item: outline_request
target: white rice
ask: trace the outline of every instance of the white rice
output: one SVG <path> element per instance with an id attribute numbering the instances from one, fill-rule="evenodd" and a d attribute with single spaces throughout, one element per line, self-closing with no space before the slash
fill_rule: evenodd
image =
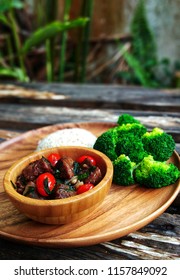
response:
<path id="1" fill-rule="evenodd" d="M 69 128 L 65 129 L 59 130 L 48 135 L 46 137 L 39 141 L 36 150 L 38 151 L 43 150 L 47 148 L 63 146 L 79 146 L 92 148 L 97 138 L 97 137 L 90 132 L 84 129 L 78 128 Z"/>

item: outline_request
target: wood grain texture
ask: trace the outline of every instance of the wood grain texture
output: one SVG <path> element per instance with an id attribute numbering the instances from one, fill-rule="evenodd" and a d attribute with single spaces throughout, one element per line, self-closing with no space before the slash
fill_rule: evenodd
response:
<path id="1" fill-rule="evenodd" d="M 138 231 L 118 239 L 108 242 L 102 243 L 92 246 L 73 248 L 49 248 L 41 246 L 37 246 L 32 244 L 19 243 L 1 238 L 0 239 L 0 244 L 1 248 L 0 253 L 0 259 L 17 260 L 23 259 L 30 260 L 28 259 L 53 260 L 86 260 L 138 260 L 164 260 L 168 259 L 175 260 L 180 260 L 180 245 L 179 247 L 180 239 L 180 220 L 179 215 L 175 214 L 175 208 L 174 211 L 170 214 L 166 212 L 164 213 L 149 224 Z"/>
<path id="2" fill-rule="evenodd" d="M 139 111 L 107 109 L 102 110 L 100 109 L 85 109 L 73 108 L 50 106 L 36 106 L 30 105 L 26 106 L 17 104 L 0 104 L 0 127 L 4 129 L 0 132 L 0 141 L 10 139 L 12 133 L 15 137 L 15 133 L 17 134 L 17 131 L 21 132 L 42 127 L 45 126 L 59 123 L 80 122 L 98 121 L 107 122 L 116 122 L 120 114 L 127 113 L 132 115 L 139 120 L 150 130 L 155 127 L 159 127 L 172 135 L 176 143 L 176 149 L 180 154 L 180 135 L 179 131 L 180 123 L 180 113 L 160 112 Z M 11 131 L 6 131 L 5 129 L 11 129 Z M 14 133 L 12 130 L 16 130 Z"/>
<path id="3" fill-rule="evenodd" d="M 14 103 L 28 105 L 32 104 L 41 105 L 61 106 L 77 108 L 79 107 L 84 108 L 99 108 L 103 109 L 108 108 L 138 110 L 145 110 L 158 111 L 179 112 L 180 101 L 179 94 L 179 90 L 165 89 L 147 89 L 140 87 L 113 86 L 111 85 L 87 85 L 63 84 L 55 83 L 51 84 L 39 83 L 31 83 L 23 84 L 23 88 L 20 83 L 15 85 L 0 85 L 0 97 L 1 103 Z"/>
<path id="4" fill-rule="evenodd" d="M 87 129 L 97 136 L 115 124 L 111 123 L 79 123 L 71 124 L 59 124 L 42 128 L 28 132 L 1 144 L 0 149 L 1 155 L 0 164 L 2 167 L 0 173 L 0 234 L 4 237 L 21 242 L 52 247 L 63 247 L 86 246 L 96 244 L 118 238 L 133 232 L 149 223 L 165 211 L 175 198 L 177 196 L 180 186 L 178 182 L 173 186 L 166 187 L 161 189 L 147 189 L 136 186 L 124 187 L 113 185 L 109 194 L 101 205 L 84 219 L 84 217 L 68 225 L 56 226 L 43 225 L 32 221 L 26 218 L 15 209 L 7 198 L 3 190 L 2 183 L 2 179 L 6 170 L 19 158 L 26 155 L 35 150 L 38 140 L 50 133 L 58 129 L 76 127 Z M 175 164 L 179 166 L 179 156 L 175 153 L 171 159 Z"/>

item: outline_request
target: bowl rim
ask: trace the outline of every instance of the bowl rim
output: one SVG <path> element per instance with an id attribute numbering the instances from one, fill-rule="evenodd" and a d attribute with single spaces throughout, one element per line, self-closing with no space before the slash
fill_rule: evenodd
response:
<path id="1" fill-rule="evenodd" d="M 51 206 L 56 206 L 61 204 L 63 205 L 75 202 L 80 201 L 91 196 L 91 194 L 98 192 L 100 189 L 104 187 L 104 184 L 108 183 L 109 180 L 112 179 L 113 175 L 113 166 L 112 162 L 106 155 L 99 151 L 95 149 L 87 147 L 77 146 L 57 146 L 59 147 L 55 147 L 33 152 L 25 156 L 13 163 L 9 169 L 6 172 L 3 178 L 3 183 L 4 189 L 7 195 L 11 198 L 21 203 L 25 203 L 29 205 L 33 205 L 38 204 L 39 207 L 43 207 L 48 205 Z M 10 177 L 11 172 L 24 162 L 28 160 L 28 158 L 30 159 L 29 163 L 33 162 L 32 158 L 42 155 L 44 151 L 44 153 L 48 153 L 61 149 L 59 150 L 68 149 L 76 149 L 80 150 L 89 151 L 98 155 L 103 161 L 106 167 L 106 172 L 102 180 L 92 189 L 88 191 L 81 194 L 61 199 L 54 199 L 50 200 L 46 199 L 45 200 L 30 198 L 18 193 L 14 188 L 9 177 Z M 107 168 L 108 163 L 110 166 L 110 168 Z M 11 184 L 11 188 L 9 188 L 10 183 Z"/>

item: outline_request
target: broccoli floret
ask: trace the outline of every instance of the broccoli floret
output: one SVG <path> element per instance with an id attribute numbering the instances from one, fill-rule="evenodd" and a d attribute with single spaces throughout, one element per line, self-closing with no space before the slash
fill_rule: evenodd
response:
<path id="1" fill-rule="evenodd" d="M 144 148 L 147 152 L 148 153 L 152 155 L 154 159 L 160 161 L 164 161 L 168 160 L 171 156 L 175 148 L 175 142 L 171 135 L 168 134 L 161 129 L 159 128 L 154 128 L 151 132 L 147 132 L 142 136 L 142 140 L 144 147 Z"/>
<path id="2" fill-rule="evenodd" d="M 134 184 L 135 182 L 133 176 L 133 171 L 136 165 L 135 163 L 130 161 L 129 157 L 123 154 L 122 153 L 113 163 L 114 171 L 113 178 L 113 182 L 116 184 L 124 186 L 128 186 Z"/>
<path id="3" fill-rule="evenodd" d="M 100 151 L 109 157 L 112 161 L 116 159 L 117 158 L 117 154 L 116 154 L 115 150 L 117 139 L 117 134 L 115 130 L 114 129 L 110 129 L 100 135 L 96 140 L 96 142 L 94 144 L 93 148 Z"/>
<path id="4" fill-rule="evenodd" d="M 130 159 L 132 161 L 138 163 L 146 156 L 148 155 L 145 151 L 143 145 L 142 140 L 137 136 L 131 133 L 128 134 L 119 136 L 116 146 L 116 148 L 115 150 L 118 156 L 121 154 L 123 154 L 127 155 Z"/>
<path id="5" fill-rule="evenodd" d="M 136 123 L 140 124 L 140 121 L 139 121 L 132 116 L 128 114 L 123 114 L 121 115 L 120 115 L 118 119 L 117 124 L 121 126 L 123 124 L 132 123 Z"/>
<path id="6" fill-rule="evenodd" d="M 134 171 L 134 175 L 135 181 L 141 185 L 151 188 L 160 188 L 166 186 L 167 186 L 176 182 L 180 175 L 180 172 L 177 167 L 173 164 L 154 160 L 153 156 L 149 155 L 143 159 L 135 169 Z"/>
<path id="7" fill-rule="evenodd" d="M 124 124 L 120 126 L 118 126 L 115 128 L 117 132 L 118 136 L 127 135 L 130 133 L 136 136 L 141 137 L 147 132 L 147 128 L 144 125 L 136 123 L 130 123 L 132 124 L 127 123 L 129 124 Z"/>

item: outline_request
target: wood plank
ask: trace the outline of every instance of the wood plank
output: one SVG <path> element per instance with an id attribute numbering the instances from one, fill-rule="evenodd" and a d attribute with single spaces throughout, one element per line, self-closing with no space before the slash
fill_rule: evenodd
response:
<path id="1" fill-rule="evenodd" d="M 180 99 L 179 90 L 155 90 L 136 87 L 108 86 L 110 85 L 89 85 L 55 84 L 57 83 L 51 84 L 31 83 L 29 84 L 23 84 L 23 87 L 12 85 L 0 85 L 0 95 L 1 103 L 5 103 L 12 102 L 10 103 L 33 104 L 39 105 L 60 106 L 91 108 L 104 108 L 125 109 L 161 111 L 179 112 L 180 104 Z"/>
<path id="2" fill-rule="evenodd" d="M 30 105 L 26 106 L 17 104 L 0 104 L 0 119 L 1 123 L 6 122 L 23 123 L 23 122 L 27 123 L 38 124 L 42 125 L 60 122 L 68 122 L 72 120 L 78 121 L 102 121 L 117 122 L 118 116 L 124 113 L 128 113 L 132 115 L 143 123 L 150 128 L 158 125 L 167 130 L 178 130 L 180 126 L 180 112 L 174 112 L 176 113 L 168 112 L 163 112 L 141 111 L 127 110 L 105 109 L 90 109 L 74 108 L 50 106 L 36 106 Z"/>
<path id="3" fill-rule="evenodd" d="M 173 136 L 177 144 L 180 143 L 180 135 L 179 131 L 180 125 L 180 113 L 159 112 L 143 111 L 119 110 L 112 110 L 108 109 L 104 110 L 98 109 L 84 109 L 63 107 L 39 106 L 32 106 L 34 105 L 25 106 L 17 104 L 0 104 L 0 128 L 3 129 L 17 130 L 24 131 L 44 126 L 58 123 L 94 121 L 99 121 L 116 122 L 119 115 L 124 113 L 128 113 L 132 115 L 142 122 L 148 129 L 152 129 L 154 127 L 160 127 L 169 133 Z"/>

